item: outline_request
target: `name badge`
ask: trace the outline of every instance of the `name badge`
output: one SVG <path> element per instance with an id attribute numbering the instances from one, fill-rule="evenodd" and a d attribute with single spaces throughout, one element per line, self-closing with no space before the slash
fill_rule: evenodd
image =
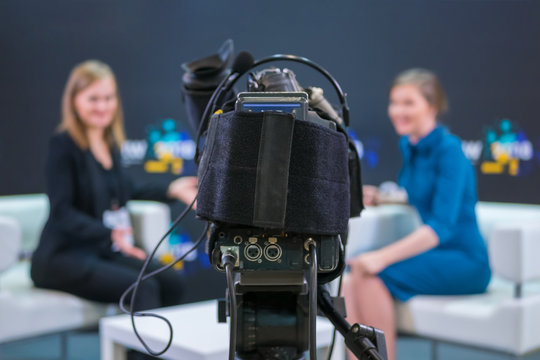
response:
<path id="1" fill-rule="evenodd" d="M 124 206 L 116 210 L 105 210 L 103 214 L 103 223 L 107 228 L 112 229 L 117 229 L 121 228 L 125 229 L 132 228 L 128 211 Z M 131 245 L 135 244 L 132 234 L 125 234 L 125 241 Z M 119 248 L 113 243 L 112 247 L 114 251 L 119 251 Z"/>

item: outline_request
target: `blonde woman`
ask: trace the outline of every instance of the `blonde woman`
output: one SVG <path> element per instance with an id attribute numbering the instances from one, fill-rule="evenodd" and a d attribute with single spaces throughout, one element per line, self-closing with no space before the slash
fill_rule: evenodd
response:
<path id="1" fill-rule="evenodd" d="M 359 255 L 349 262 L 351 273 L 345 278 L 343 289 L 350 323 L 357 322 L 377 327 L 385 332 L 389 358 L 394 360 L 395 332 L 393 298 L 403 302 L 418 294 L 444 295 L 481 293 L 486 289 L 491 275 L 486 247 L 478 228 L 475 213 L 475 205 L 477 201 L 475 175 L 471 164 L 462 152 L 460 140 L 437 122 L 438 115 L 446 110 L 447 102 L 442 86 L 436 76 L 432 72 L 422 69 L 414 69 L 403 72 L 395 80 L 390 91 L 388 113 L 397 134 L 401 136 L 400 143 L 403 165 L 399 175 L 399 183 L 407 192 L 408 202 L 418 210 L 424 224 L 412 233 L 386 247 Z M 366 205 L 374 205 L 382 198 L 375 188 L 367 187 L 364 192 Z"/>
<path id="2" fill-rule="evenodd" d="M 131 199 L 146 199 L 166 201 L 176 199 L 189 203 L 195 198 L 197 178 L 187 177 L 177 179 L 167 186 L 147 185 L 139 187 L 132 183 L 121 167 L 119 150 L 124 138 L 122 108 L 115 77 L 109 66 L 99 61 L 91 60 L 77 65 L 72 71 L 64 91 L 62 106 L 62 121 L 58 132 L 51 138 L 46 168 L 47 192 L 50 203 L 50 214 L 42 233 L 39 245 L 33 254 L 31 276 L 36 286 L 64 291 L 91 300 L 102 302 L 117 302 L 123 292 L 134 282 L 146 256 L 144 251 L 134 246 L 131 240 L 132 231 L 125 208 L 126 202 Z M 142 283 L 138 296 L 137 309 L 155 308 L 179 303 L 182 294 L 180 274 L 170 270 Z M 159 264 L 152 262 L 150 268 L 155 270 Z"/>

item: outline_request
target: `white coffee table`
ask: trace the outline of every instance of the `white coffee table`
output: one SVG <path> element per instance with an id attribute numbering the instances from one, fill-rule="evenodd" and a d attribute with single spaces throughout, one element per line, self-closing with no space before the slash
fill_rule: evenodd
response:
<path id="1" fill-rule="evenodd" d="M 217 323 L 217 300 L 201 302 L 160 309 L 154 312 L 168 318 L 173 327 L 173 339 L 171 347 L 160 357 L 164 359 L 201 360 L 227 360 L 229 344 L 229 324 Z M 135 335 L 133 331 L 129 315 L 119 315 L 100 319 L 101 360 L 126 360 L 126 348 L 144 351 L 143 347 Z M 138 332 L 152 349 L 156 351 L 163 349 L 169 337 L 168 327 L 163 321 L 152 318 L 136 318 Z M 326 318 L 317 318 L 317 347 L 325 347 L 330 345 L 333 329 L 332 325 Z"/>

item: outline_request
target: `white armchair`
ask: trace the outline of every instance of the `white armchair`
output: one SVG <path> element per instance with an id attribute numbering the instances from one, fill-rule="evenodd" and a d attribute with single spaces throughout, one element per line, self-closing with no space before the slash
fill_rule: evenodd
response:
<path id="1" fill-rule="evenodd" d="M 87 327 L 97 326 L 100 318 L 110 313 L 116 312 L 116 306 L 91 302 L 63 292 L 34 288 L 29 273 L 30 262 L 26 258 L 37 245 L 42 228 L 47 218 L 49 209 L 47 197 L 43 194 L 0 197 L 0 343 L 46 334 Z M 136 236 L 134 241 L 149 252 L 170 226 L 170 213 L 167 204 L 145 201 L 135 201 L 127 204 Z"/>
<path id="2" fill-rule="evenodd" d="M 540 251 L 540 206 L 511 204 L 487 203 L 479 203 L 476 210 L 480 229 L 488 245 L 493 278 L 485 294 L 461 296 L 416 296 L 405 303 L 396 302 L 396 325 L 401 333 L 486 349 L 519 356 L 540 349 L 540 281 L 540 262 L 538 258 Z M 351 219 L 347 251 L 351 257 L 363 251 L 380 247 L 398 239 L 412 230 L 421 223 L 415 211 L 410 207 L 393 205 L 369 208 L 363 213 L 361 218 Z"/>

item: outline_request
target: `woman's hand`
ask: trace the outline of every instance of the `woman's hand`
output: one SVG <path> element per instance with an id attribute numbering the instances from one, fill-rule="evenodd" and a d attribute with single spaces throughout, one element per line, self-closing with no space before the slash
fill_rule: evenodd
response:
<path id="1" fill-rule="evenodd" d="M 175 199 L 179 200 L 189 205 L 195 198 L 197 194 L 198 190 L 198 182 L 197 177 L 191 176 L 186 176 L 177 179 L 171 182 L 168 188 L 168 196 Z M 193 206 L 193 209 L 196 209 L 196 202 Z"/>
<path id="2" fill-rule="evenodd" d="M 350 266 L 352 272 L 359 272 L 365 275 L 376 275 L 386 268 L 390 264 L 387 264 L 386 260 L 382 251 L 378 250 L 377 251 L 373 251 L 362 254 L 352 259 L 347 262 Z"/>
<path id="3" fill-rule="evenodd" d="M 362 187 L 363 191 L 363 201 L 365 206 L 374 206 L 378 205 L 380 195 L 378 187 L 370 185 L 365 185 Z"/>
<path id="4" fill-rule="evenodd" d="M 146 254 L 143 250 L 136 247 L 130 244 L 126 239 L 127 237 L 132 235 L 132 228 L 117 228 L 113 229 L 111 235 L 112 241 L 121 252 L 126 255 L 132 257 L 136 258 L 140 260 L 146 260 Z"/>

